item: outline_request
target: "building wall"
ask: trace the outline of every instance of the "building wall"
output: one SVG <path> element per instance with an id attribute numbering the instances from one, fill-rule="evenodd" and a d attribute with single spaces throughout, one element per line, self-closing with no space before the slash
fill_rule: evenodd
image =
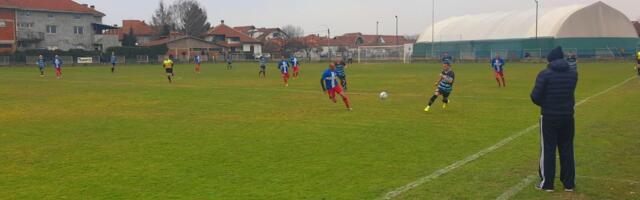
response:
<path id="1" fill-rule="evenodd" d="M 15 27 L 16 29 L 15 20 L 15 11 L 8 9 L 0 9 L 0 53 L 13 53 L 15 50 L 15 42 L 16 36 Z"/>
<path id="2" fill-rule="evenodd" d="M 16 15 L 18 26 L 17 32 L 19 45 L 17 49 L 51 49 L 49 50 L 59 49 L 64 50 L 75 49 L 94 50 L 94 37 L 95 34 L 91 23 L 101 23 L 103 18 L 89 14 L 62 13 L 56 12 L 30 11 L 26 11 L 18 10 Z M 43 39 L 39 41 L 24 42 L 29 35 L 44 35 Z M 56 33 L 47 33 L 47 25 L 56 25 Z M 83 34 L 74 34 L 74 26 L 83 27 Z M 34 24 L 29 27 L 20 26 L 21 23 Z"/>
<path id="3" fill-rule="evenodd" d="M 413 57 L 429 57 L 433 56 L 438 57 L 444 52 L 448 52 L 451 56 L 458 57 L 472 54 L 477 58 L 489 58 L 497 52 L 510 52 L 503 57 L 518 59 L 523 57 L 527 53 L 533 52 L 545 56 L 553 47 L 560 46 L 569 51 L 577 51 L 578 56 L 590 57 L 596 55 L 598 51 L 610 51 L 616 53 L 632 52 L 637 48 L 636 44 L 640 43 L 640 38 L 562 38 L 558 39 L 552 38 L 541 38 L 537 39 L 531 38 L 526 39 L 515 39 L 495 40 L 473 41 L 464 41 L 432 43 L 418 43 L 414 45 Z"/>

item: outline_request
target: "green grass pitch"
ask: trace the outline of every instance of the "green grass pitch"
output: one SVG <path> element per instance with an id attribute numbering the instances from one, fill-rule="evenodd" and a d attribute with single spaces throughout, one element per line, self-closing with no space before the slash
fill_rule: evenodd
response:
<path id="1" fill-rule="evenodd" d="M 202 74 L 195 74 L 191 65 L 176 65 L 177 79 L 169 85 L 160 66 L 139 65 L 118 66 L 115 75 L 106 67 L 64 67 L 64 80 L 56 80 L 52 68 L 47 68 L 47 77 L 41 78 L 36 67 L 0 67 L 0 199 L 377 199 L 394 190 L 474 154 L 538 122 L 539 110 L 528 99 L 537 72 L 544 68 L 543 64 L 508 64 L 506 70 L 507 88 L 499 89 L 487 64 L 454 64 L 457 80 L 448 110 L 442 111 L 440 99 L 429 114 L 422 111 L 433 90 L 433 84 L 441 67 L 435 64 L 355 64 L 348 69 L 349 94 L 355 111 L 347 112 L 341 102 L 333 104 L 321 90 L 319 79 L 327 64 L 309 64 L 302 67 L 302 78 L 291 82 L 288 88 L 284 87 L 274 64 L 269 65 L 267 79 L 259 79 L 257 63 L 245 63 L 228 72 L 222 64 L 204 64 Z M 577 108 L 576 119 L 577 192 L 573 194 L 561 192 L 562 185 L 556 180 L 557 192 L 549 194 L 537 191 L 528 183 L 513 199 L 640 199 L 640 79 L 634 79 L 590 100 Z M 539 153 L 539 132 L 533 130 L 490 153 L 399 195 L 396 199 L 494 199 L 537 172 Z M 580 80 L 576 95 L 578 101 L 590 97 L 624 81 L 634 75 L 631 63 L 584 63 L 579 66 Z M 389 91 L 390 98 L 384 102 L 377 99 L 380 91 Z"/>

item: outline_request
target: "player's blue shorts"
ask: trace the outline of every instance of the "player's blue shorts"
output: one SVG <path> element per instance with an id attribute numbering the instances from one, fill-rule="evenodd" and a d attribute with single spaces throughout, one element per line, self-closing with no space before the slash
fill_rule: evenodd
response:
<path id="1" fill-rule="evenodd" d="M 447 97 L 449 96 L 452 91 L 452 88 L 448 88 L 448 89 L 446 88 L 438 87 L 436 91 L 437 92 L 441 94 L 442 96 Z"/>

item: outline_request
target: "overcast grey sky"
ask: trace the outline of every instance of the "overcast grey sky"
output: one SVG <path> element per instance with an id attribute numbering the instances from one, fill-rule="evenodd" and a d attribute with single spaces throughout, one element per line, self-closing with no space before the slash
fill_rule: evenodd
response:
<path id="1" fill-rule="evenodd" d="M 214 25 L 218 25 L 223 18 L 229 26 L 255 25 L 259 27 L 281 27 L 286 24 L 290 24 L 302 26 L 307 34 L 318 33 L 328 25 L 331 29 L 333 34 L 340 34 L 350 32 L 360 32 L 374 34 L 376 20 L 381 22 L 380 30 L 381 34 L 395 34 L 395 21 L 394 16 L 398 14 L 400 21 L 400 34 L 407 35 L 419 34 L 431 24 L 431 0 L 199 0 L 207 8 L 210 22 Z M 515 10 L 523 10 L 535 8 L 534 0 L 436 0 L 436 20 L 459 15 Z M 153 12 L 157 7 L 159 0 L 76 0 L 77 2 L 95 5 L 99 11 L 107 13 L 103 23 L 112 24 L 121 24 L 122 19 L 139 19 L 149 21 Z M 632 19 L 640 19 L 640 0 L 602 0 L 607 4 L 620 10 Z M 540 0 L 542 9 L 574 4 L 586 4 L 595 2 L 598 0 Z M 175 0 L 165 0 L 165 3 L 170 3 Z M 321 34 L 325 34 L 324 30 Z"/>

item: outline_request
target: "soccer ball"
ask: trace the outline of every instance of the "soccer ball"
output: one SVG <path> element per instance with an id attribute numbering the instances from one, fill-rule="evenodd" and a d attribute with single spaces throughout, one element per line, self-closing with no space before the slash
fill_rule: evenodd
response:
<path id="1" fill-rule="evenodd" d="M 389 96 L 387 92 L 385 91 L 384 91 L 380 93 L 379 96 L 380 100 L 386 100 Z"/>

